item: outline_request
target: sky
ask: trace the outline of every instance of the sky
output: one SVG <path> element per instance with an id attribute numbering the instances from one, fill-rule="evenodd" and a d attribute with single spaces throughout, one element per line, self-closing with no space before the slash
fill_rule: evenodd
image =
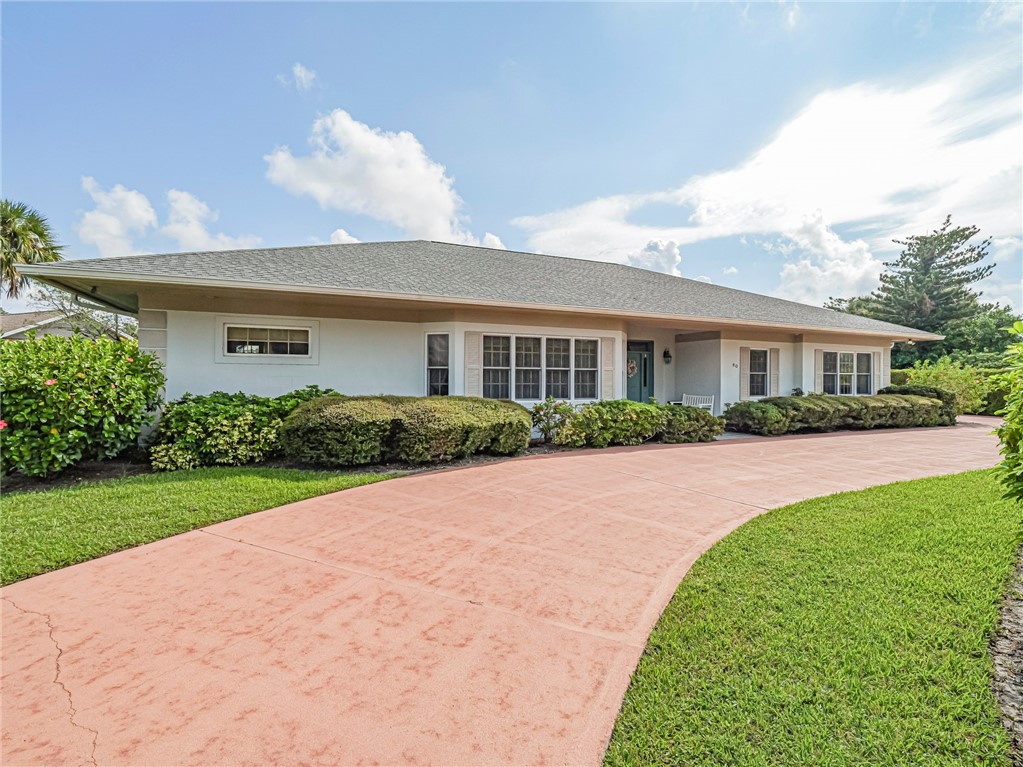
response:
<path id="1" fill-rule="evenodd" d="M 814 304 L 869 292 L 900 247 L 891 240 L 935 231 L 950 214 L 954 225 L 975 225 L 990 239 L 995 271 L 981 286 L 984 299 L 1023 307 L 1023 2 L 759 3 L 401 3 L 5 2 L 1 9 L 2 196 L 24 202 L 48 217 L 68 258 L 381 240 L 430 239 L 617 262 Z M 8 312 L 27 309 L 27 302 L 3 300 Z"/>

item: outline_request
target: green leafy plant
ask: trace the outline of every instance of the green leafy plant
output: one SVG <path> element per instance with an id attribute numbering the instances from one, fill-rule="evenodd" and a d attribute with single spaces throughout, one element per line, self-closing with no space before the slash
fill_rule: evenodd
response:
<path id="1" fill-rule="evenodd" d="M 45 476 L 61 471 L 83 460 L 112 458 L 134 443 L 160 403 L 160 392 L 165 380 L 159 361 L 151 355 L 140 353 L 136 342 L 50 335 L 23 341 L 0 342 L 0 376 L 3 388 L 3 412 L 0 421 L 0 467 L 4 473 L 16 471 L 29 476 Z"/>
<path id="2" fill-rule="evenodd" d="M 725 430 L 725 419 L 715 416 L 706 409 L 681 405 L 666 405 L 664 409 L 664 421 L 661 437 L 662 441 L 668 443 L 682 443 L 711 442 Z"/>
<path id="3" fill-rule="evenodd" d="M 890 386 L 879 390 L 878 395 L 908 395 L 939 400 L 942 404 L 939 425 L 955 425 L 958 413 L 958 404 L 959 400 L 955 393 L 942 388 L 917 384 L 909 384 L 901 386 Z"/>
<path id="4" fill-rule="evenodd" d="M 319 398 L 300 406 L 284 421 L 280 436 L 282 450 L 287 459 L 305 464 L 344 466 L 393 461 L 427 463 L 450 460 L 478 453 L 509 455 L 523 451 L 528 445 L 531 427 L 530 416 L 526 409 L 512 402 L 466 397 L 388 397 Z"/>
<path id="5" fill-rule="evenodd" d="M 556 436 L 557 444 L 579 447 L 585 446 L 601 448 L 611 445 L 638 445 L 650 440 L 663 431 L 665 417 L 664 408 L 656 404 L 640 403 L 624 400 L 608 400 L 587 404 L 567 418 Z"/>
<path id="6" fill-rule="evenodd" d="M 566 420 L 575 412 L 575 408 L 568 402 L 559 400 L 549 396 L 544 400 L 534 405 L 531 411 L 532 426 L 539 431 L 544 442 L 554 442 L 558 432 Z"/>
<path id="7" fill-rule="evenodd" d="M 936 362 L 917 362 L 908 372 L 906 384 L 910 386 L 923 386 L 946 390 L 956 395 L 956 414 L 977 413 L 983 410 L 987 389 L 986 381 L 977 370 L 953 361 L 948 357 L 943 357 Z"/>
<path id="8" fill-rule="evenodd" d="M 1017 322 L 1005 329 L 1014 336 L 1015 340 L 1005 352 L 1004 360 L 1006 368 L 999 381 L 1006 391 L 1005 406 L 999 413 L 1004 420 L 997 430 L 1000 441 L 1003 460 L 999 467 L 1000 478 L 1006 490 L 1006 497 L 1023 503 L 1023 322 Z"/>
<path id="9" fill-rule="evenodd" d="M 217 392 L 201 396 L 187 394 L 167 407 L 161 418 L 150 457 L 154 469 L 166 471 L 213 465 L 242 465 L 262 460 L 275 452 L 278 445 L 278 432 L 283 418 L 302 403 L 332 392 L 315 386 L 310 386 L 275 398 Z"/>

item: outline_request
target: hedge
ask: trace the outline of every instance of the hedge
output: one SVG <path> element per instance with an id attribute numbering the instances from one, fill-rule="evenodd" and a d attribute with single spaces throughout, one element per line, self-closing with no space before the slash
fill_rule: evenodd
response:
<path id="1" fill-rule="evenodd" d="M 159 361 L 151 355 L 140 353 L 135 340 L 117 341 L 107 338 L 91 339 L 76 335 L 69 337 L 50 335 L 19 341 L 0 342 L 0 378 L 3 388 L 3 411 L 0 420 L 0 473 L 16 471 L 28 476 L 45 476 L 59 472 L 83 460 L 112 458 L 134 444 L 160 404 L 160 392 L 165 380 Z"/>
<path id="2" fill-rule="evenodd" d="M 975 368 L 971 371 L 981 380 L 986 391 L 983 402 L 980 408 L 976 409 L 976 414 L 989 415 L 997 415 L 1005 406 L 1008 389 L 1004 381 L 1005 368 Z M 891 385 L 905 385 L 909 383 L 911 375 L 915 372 L 913 368 L 891 370 Z"/>
<path id="3" fill-rule="evenodd" d="M 656 439 L 670 443 L 709 442 L 724 431 L 724 421 L 703 409 L 677 405 L 660 405 L 653 403 L 639 403 L 627 400 L 608 400 L 587 404 L 566 418 L 555 436 L 556 443 L 569 446 L 602 448 L 612 445 L 636 445 Z"/>
<path id="4" fill-rule="evenodd" d="M 845 429 L 861 429 L 947 425 L 954 422 L 954 412 L 949 416 L 949 404 L 936 396 L 924 396 L 908 392 L 896 393 L 883 390 L 880 394 L 869 396 L 847 396 L 813 395 L 802 397 L 773 397 L 733 404 L 726 409 L 725 417 L 729 430 L 764 435 L 776 435 L 805 432 L 827 432 Z M 943 391 L 946 400 L 953 396 Z"/>
<path id="5" fill-rule="evenodd" d="M 150 454 L 151 465 L 157 470 L 179 470 L 211 465 L 241 465 L 259 461 L 276 453 L 278 448 L 278 432 L 283 418 L 303 402 L 335 392 L 314 386 L 308 387 L 274 398 L 236 393 L 215 392 L 199 396 L 188 394 L 168 405 L 162 415 Z"/>
<path id="6" fill-rule="evenodd" d="M 284 420 L 280 432 L 281 451 L 286 458 L 299 463 L 329 466 L 343 466 L 393 461 L 412 463 L 429 463 L 450 460 L 478 453 L 509 455 L 521 452 L 528 447 L 531 429 L 530 414 L 525 408 L 512 402 L 466 397 L 385 397 L 325 397 L 312 400 L 300 406 Z"/>

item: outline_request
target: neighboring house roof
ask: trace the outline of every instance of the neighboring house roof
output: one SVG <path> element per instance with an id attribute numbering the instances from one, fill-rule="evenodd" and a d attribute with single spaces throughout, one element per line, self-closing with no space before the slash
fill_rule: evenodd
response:
<path id="1" fill-rule="evenodd" d="M 0 314 L 0 339 L 26 332 L 47 325 L 64 318 L 61 312 L 53 310 Z"/>
<path id="2" fill-rule="evenodd" d="M 264 290 L 299 290 L 303 292 L 440 300 L 488 305 L 600 311 L 613 314 L 718 320 L 920 339 L 939 338 L 932 334 L 902 326 L 758 294 L 613 263 L 419 240 L 135 256 L 62 262 L 22 267 L 24 273 L 64 287 L 61 278 L 180 285 L 211 285 Z"/>

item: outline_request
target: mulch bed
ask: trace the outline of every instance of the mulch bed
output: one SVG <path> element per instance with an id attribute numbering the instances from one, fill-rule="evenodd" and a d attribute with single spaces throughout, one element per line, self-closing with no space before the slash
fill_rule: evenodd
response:
<path id="1" fill-rule="evenodd" d="M 1023 767 L 1023 549 L 1021 549 L 1016 570 L 1001 610 L 999 628 L 992 642 L 991 651 L 994 667 L 993 689 L 1002 711 L 1004 724 L 1010 737 L 1013 762 L 1019 767 Z"/>

